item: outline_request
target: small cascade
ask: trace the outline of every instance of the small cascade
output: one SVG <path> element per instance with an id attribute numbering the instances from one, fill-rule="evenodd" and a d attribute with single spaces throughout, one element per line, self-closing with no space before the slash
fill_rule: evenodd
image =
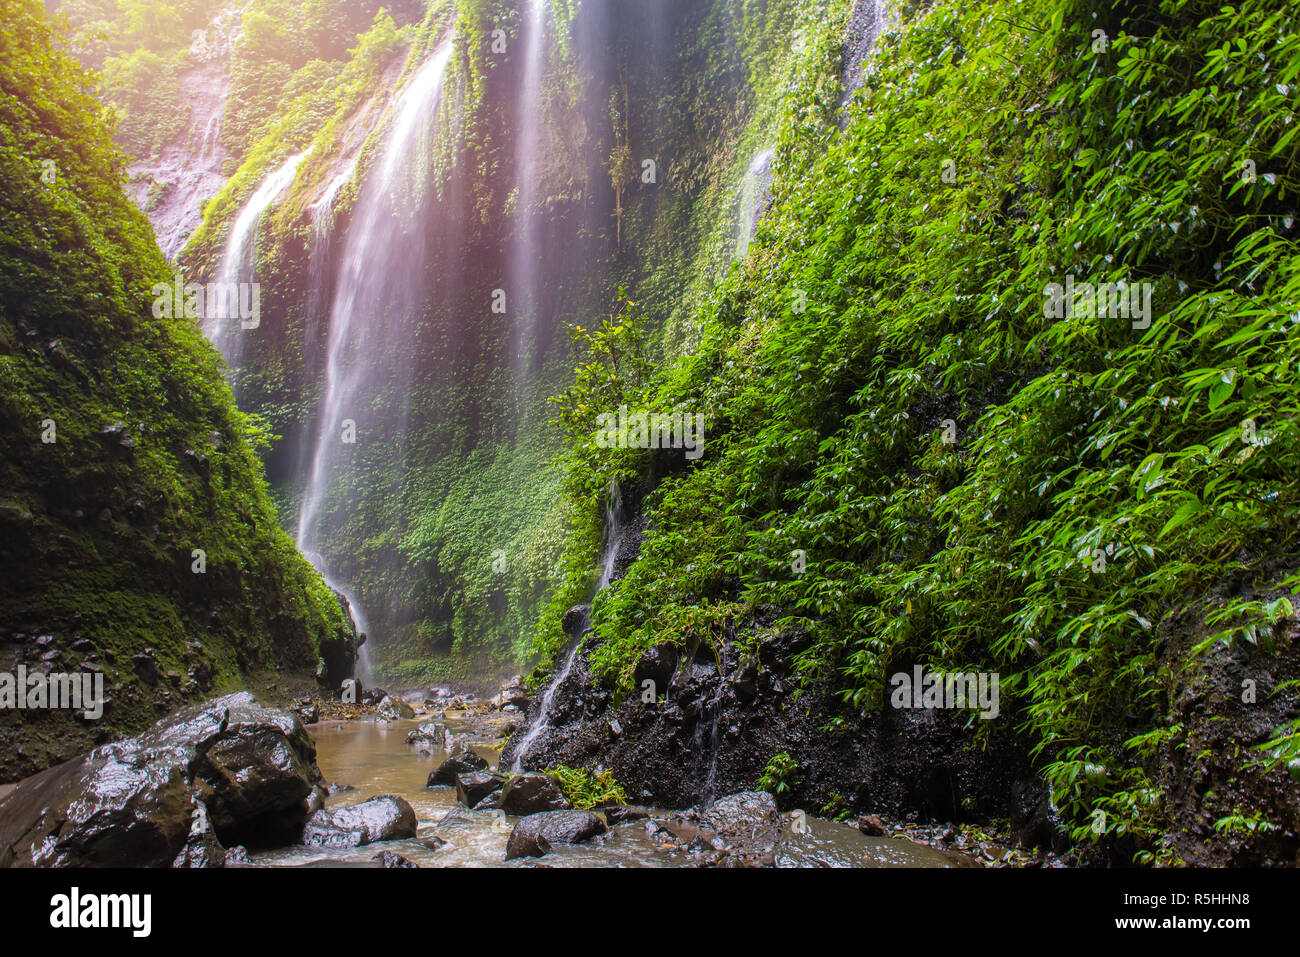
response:
<path id="1" fill-rule="evenodd" d="M 867 59 L 875 43 L 888 27 L 891 22 L 888 0 L 858 0 L 852 12 L 847 29 L 841 76 L 841 82 L 844 92 L 841 104 L 841 126 L 846 120 L 843 107 L 857 90 L 861 88 L 865 82 Z"/>
<path id="2" fill-rule="evenodd" d="M 597 592 L 606 587 L 612 579 L 621 550 L 623 526 L 621 513 L 623 504 L 620 491 L 616 484 L 611 484 L 609 495 L 604 507 L 605 530 L 604 535 L 605 544 L 601 565 L 601 572 L 596 587 Z"/>
<path id="3" fill-rule="evenodd" d="M 331 234 L 333 222 L 333 205 L 337 194 L 351 177 L 355 169 L 356 159 L 354 158 L 341 172 L 331 179 L 319 196 L 308 208 L 313 227 L 313 254 L 320 250 Z"/>
<path id="4" fill-rule="evenodd" d="M 363 608 L 349 589 L 333 579 L 322 556 L 317 552 L 306 551 L 302 553 L 322 576 L 331 589 L 341 595 L 347 601 L 352 619 L 362 643 L 357 650 L 358 655 L 354 672 L 364 687 L 369 685 L 372 676 L 367 639 L 368 635 L 368 627 Z"/>
<path id="5" fill-rule="evenodd" d="M 315 383 L 320 373 L 324 351 L 320 341 L 330 301 L 332 252 L 335 216 L 334 203 L 339 192 L 353 175 L 357 161 L 355 156 L 326 186 L 316 200 L 308 207 L 312 231 L 308 266 L 311 295 L 303 341 L 304 374 L 307 381 Z M 298 474 L 305 474 L 310 464 L 311 449 L 304 442 L 299 449 Z"/>
<path id="6" fill-rule="evenodd" d="M 544 693 L 537 716 L 517 748 L 510 770 L 513 774 L 523 771 L 522 762 L 535 741 L 548 728 L 548 720 L 555 696 L 559 688 L 570 673 L 577 658 L 581 643 L 580 637 L 568 651 L 562 663 Z"/>
<path id="7" fill-rule="evenodd" d="M 534 743 L 545 731 L 557 691 L 569 674 L 578 656 L 587 623 L 585 619 L 578 628 L 578 636 L 565 656 L 543 695 L 536 717 L 516 749 L 510 770 L 516 774 L 522 770 L 522 761 Z M 609 584 L 615 570 L 623 536 L 624 526 L 621 516 L 622 502 L 621 495 L 616 485 L 612 485 L 609 497 L 604 507 L 605 517 L 605 542 L 600 563 L 600 573 L 595 590 L 598 592 Z"/>
<path id="8" fill-rule="evenodd" d="M 204 333 L 222 353 L 232 371 L 236 370 L 241 361 L 244 338 L 238 307 L 240 299 L 239 284 L 254 281 L 256 236 L 264 213 L 288 188 L 305 153 L 300 153 L 292 156 L 262 182 L 249 198 L 231 225 L 215 280 L 227 290 L 234 291 L 229 297 L 225 315 L 207 316 L 204 321 Z"/>
<path id="9" fill-rule="evenodd" d="M 719 682 L 714 697 L 705 705 L 701 715 L 701 719 L 711 710 L 713 715 L 710 730 L 707 751 L 696 750 L 702 756 L 707 753 L 709 757 L 706 775 L 700 796 L 701 805 L 706 807 L 712 804 L 715 796 L 715 784 L 719 752 L 721 743 L 720 736 L 720 726 L 722 711 L 723 683 Z M 702 738 L 703 719 L 697 726 L 697 738 Z"/>
<path id="10" fill-rule="evenodd" d="M 757 153 L 752 159 L 740 184 L 737 201 L 735 253 L 736 258 L 743 258 L 747 251 L 755 228 L 765 209 L 770 196 L 773 150 L 766 148 Z"/>

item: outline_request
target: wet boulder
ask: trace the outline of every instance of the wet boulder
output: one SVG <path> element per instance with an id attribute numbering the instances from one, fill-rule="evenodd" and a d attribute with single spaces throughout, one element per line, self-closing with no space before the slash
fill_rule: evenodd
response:
<path id="1" fill-rule="evenodd" d="M 301 843 L 308 846 L 342 848 L 363 846 L 371 843 L 415 837 L 417 827 L 417 820 L 411 805 L 401 797 L 394 795 L 381 795 L 356 805 L 342 808 L 321 810 L 312 815 L 303 829 Z"/>
<path id="2" fill-rule="evenodd" d="M 316 724 L 319 720 L 319 709 L 316 704 L 308 700 L 295 705 L 291 710 L 298 715 L 304 724 Z"/>
<path id="3" fill-rule="evenodd" d="M 775 800 L 770 793 L 750 791 L 733 794 L 720 799 L 702 813 L 700 817 L 701 826 L 712 831 L 726 847 L 727 854 L 721 862 L 727 866 L 770 866 L 774 864 L 774 851 L 782 833 L 782 824 Z"/>
<path id="4" fill-rule="evenodd" d="M 372 859 L 373 862 L 384 868 L 407 869 L 418 869 L 419 866 L 408 859 L 400 855 L 390 851 L 383 851 Z"/>
<path id="5" fill-rule="evenodd" d="M 385 695 L 376 706 L 379 719 L 387 721 L 394 721 L 400 719 L 409 719 L 414 718 L 414 710 L 402 698 L 391 695 Z"/>
<path id="6" fill-rule="evenodd" d="M 191 829 L 208 820 L 220 845 L 233 846 L 243 833 L 271 833 L 304 814 L 304 801 L 320 780 L 313 743 L 297 717 L 288 711 L 261 708 L 250 694 L 237 693 L 177 712 L 137 736 L 110 743 L 23 781 L 4 801 L 0 821 L 0 866 L 165 866 L 210 858 L 206 837 L 190 846 Z"/>
<path id="7" fill-rule="evenodd" d="M 185 844 L 172 863 L 172 868 L 221 868 L 226 866 L 230 853 L 218 841 L 214 832 L 202 815 L 197 815 L 192 823 L 190 833 Z M 244 859 L 247 860 L 246 852 L 240 845 L 237 850 L 244 851 Z"/>
<path id="8" fill-rule="evenodd" d="M 218 836 L 228 845 L 274 846 L 291 843 L 312 808 L 309 801 L 322 777 L 315 763 L 315 744 L 297 716 L 291 712 L 257 706 L 253 701 L 229 709 L 226 727 L 210 745 L 196 777 L 212 789 L 206 801 L 209 815 Z"/>
<path id="9" fill-rule="evenodd" d="M 640 805 L 602 805 L 598 808 L 605 816 L 607 823 L 611 826 L 639 820 L 649 819 L 652 815 L 651 809 Z"/>
<path id="10" fill-rule="evenodd" d="M 491 702 L 492 708 L 497 710 L 508 709 L 524 710 L 528 703 L 528 696 L 521 676 L 516 675 L 502 682 L 498 695 Z"/>
<path id="11" fill-rule="evenodd" d="M 565 810 L 570 808 L 570 804 L 563 794 L 557 782 L 551 775 L 537 772 L 530 772 L 513 776 L 507 783 L 503 790 L 500 807 L 508 813 L 515 815 L 526 815 L 543 812 Z"/>
<path id="12" fill-rule="evenodd" d="M 584 842 L 606 831 L 607 826 L 603 818 L 589 811 L 565 810 L 533 814 L 522 818 L 515 824 L 507 843 L 506 860 L 522 857 L 539 857 L 545 855 L 557 844 L 574 844 Z"/>
<path id="13" fill-rule="evenodd" d="M 452 755 L 443 761 L 428 777 L 426 787 L 443 786 L 455 786 L 459 774 L 485 770 L 490 766 L 486 760 L 473 751 L 467 750 Z"/>
<path id="14" fill-rule="evenodd" d="M 222 866 L 227 867 L 235 867 L 250 865 L 250 859 L 246 849 L 241 844 L 227 850 L 225 854 L 224 861 Z"/>
<path id="15" fill-rule="evenodd" d="M 436 746 L 442 742 L 444 729 L 435 722 L 429 721 L 421 724 L 415 729 L 408 733 L 406 740 L 408 744 L 425 744 Z"/>
<path id="16" fill-rule="evenodd" d="M 505 783 L 504 775 L 486 771 L 473 771 L 457 774 L 456 779 L 457 800 L 468 807 L 473 808 L 480 804 L 485 798 L 502 789 Z"/>
<path id="17" fill-rule="evenodd" d="M 886 833 L 884 821 L 877 815 L 863 815 L 859 817 L 856 827 L 861 833 L 868 836 L 885 836 Z"/>

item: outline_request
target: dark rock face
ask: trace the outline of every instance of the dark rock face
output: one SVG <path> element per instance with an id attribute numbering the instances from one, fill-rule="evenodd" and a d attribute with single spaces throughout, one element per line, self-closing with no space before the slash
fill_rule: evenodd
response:
<path id="1" fill-rule="evenodd" d="M 501 807 L 508 813 L 516 815 L 527 815 L 542 812 L 564 810 L 570 807 L 555 779 L 548 774 L 529 772 L 512 777 L 505 786 L 501 799 Z"/>
<path id="2" fill-rule="evenodd" d="M 661 694 L 665 691 L 678 666 L 679 660 L 679 650 L 671 645 L 661 644 L 653 647 L 644 654 L 637 664 L 634 674 L 635 693 L 640 694 L 646 681 L 653 682 L 656 695 Z"/>
<path id="3" fill-rule="evenodd" d="M 506 860 L 522 857 L 539 857 L 549 852 L 554 845 L 581 843 L 605 832 L 607 828 L 605 821 L 598 815 L 588 811 L 568 810 L 533 814 L 518 820 L 507 842 Z"/>
<path id="4" fill-rule="evenodd" d="M 359 804 L 337 809 L 317 811 L 308 821 L 302 831 L 302 843 L 309 846 L 332 847 L 359 847 L 375 842 L 415 837 L 418 821 L 410 804 L 401 797 L 393 795 L 381 795 Z"/>
<path id="5" fill-rule="evenodd" d="M 1016 783 L 1012 790 L 1009 812 L 1011 831 L 1017 842 L 1024 848 L 1041 848 L 1059 853 L 1065 851 L 1069 844 L 1065 825 L 1058 813 L 1051 805 L 1046 785 L 1035 779 L 1027 779 Z"/>
<path id="6" fill-rule="evenodd" d="M 0 866 L 164 866 L 210 860 L 215 852 L 201 831 L 208 827 L 217 848 L 250 842 L 249 838 L 286 833 L 306 817 L 306 799 L 320 782 L 313 742 L 292 712 L 263 708 L 247 693 L 239 693 L 183 710 L 138 736 L 103 746 L 24 781 L 0 804 Z"/>
<path id="7" fill-rule="evenodd" d="M 465 773 L 461 773 L 456 776 L 456 788 L 458 801 L 468 807 L 475 808 L 488 797 L 503 788 L 506 779 L 502 775 L 486 771 L 473 771 Z"/>
<path id="8" fill-rule="evenodd" d="M 855 713 L 845 707 L 832 688 L 814 687 L 801 696 L 798 708 L 786 707 L 797 685 L 793 659 L 810 644 L 803 635 L 789 634 L 767 639 L 755 657 L 741 654 L 739 644 L 728 634 L 716 658 L 710 649 L 653 649 L 639 661 L 635 678 L 656 680 L 657 701 L 644 703 L 639 685 L 615 708 L 611 689 L 592 679 L 587 662 L 596 645 L 589 639 L 553 698 L 547 731 L 534 741 L 523 763 L 529 771 L 560 765 L 609 768 L 634 802 L 674 808 L 706 804 L 718 796 L 752 788 L 775 753 L 788 752 L 798 766 L 782 808 L 818 808 L 838 791 L 850 810 L 936 821 L 976 820 L 1005 815 L 1012 784 L 1026 776 L 1026 748 L 1014 735 L 1015 718 L 1005 711 L 986 746 L 972 748 L 973 734 L 963 713 L 878 707 Z M 518 736 L 503 751 L 503 766 L 511 760 Z M 835 718 L 844 730 L 832 734 L 822 729 Z M 677 660 L 666 681 L 658 684 L 675 652 Z"/>
<path id="9" fill-rule="evenodd" d="M 1164 744 L 1154 759 L 1158 770 L 1153 779 L 1164 791 L 1175 813 L 1170 835 L 1177 855 L 1194 867 L 1256 867 L 1274 865 L 1300 865 L 1300 778 L 1295 764 L 1272 766 L 1242 760 L 1240 756 L 1269 740 L 1296 718 L 1295 697 L 1276 691 L 1287 682 L 1300 681 L 1300 623 L 1292 620 L 1275 629 L 1276 651 L 1245 642 L 1217 646 L 1202 653 L 1197 669 L 1183 665 L 1192 657 L 1191 647 L 1205 638 L 1205 625 L 1200 619 L 1190 616 L 1172 623 L 1157 655 L 1156 666 L 1168 666 L 1177 679 L 1172 698 L 1176 720 L 1184 729 L 1180 737 Z M 1223 834 L 1215 830 L 1214 822 L 1229 815 L 1255 810 L 1276 828 Z M 1280 593 L 1240 585 L 1241 596 L 1270 601 Z M 1121 845 L 1111 849 L 1111 862 L 1123 865 L 1131 862 L 1133 848 Z M 1229 581 L 1222 590 L 1231 595 L 1237 590 Z"/>
<path id="10" fill-rule="evenodd" d="M 426 787 L 443 786 L 456 786 L 457 775 L 486 770 L 489 766 L 487 761 L 476 753 L 468 750 L 450 756 L 441 763 L 429 776 Z"/>

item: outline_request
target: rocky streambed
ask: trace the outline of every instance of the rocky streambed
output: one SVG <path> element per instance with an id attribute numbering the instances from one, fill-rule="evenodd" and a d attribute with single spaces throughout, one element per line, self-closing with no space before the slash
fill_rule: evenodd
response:
<path id="1" fill-rule="evenodd" d="M 617 804 L 574 809 L 552 776 L 539 772 L 512 775 L 496 771 L 505 737 L 518 728 L 522 701 L 509 686 L 492 703 L 458 695 L 372 696 L 363 704 L 305 703 L 293 710 L 265 707 L 243 692 L 179 711 L 140 735 L 107 745 L 21 782 L 0 798 L 0 866 L 282 867 L 287 866 L 437 867 L 548 867 L 797 866 L 933 867 L 978 866 L 972 857 L 827 820 L 780 813 L 771 795 L 747 790 L 723 796 L 705 806 L 677 810 Z"/>

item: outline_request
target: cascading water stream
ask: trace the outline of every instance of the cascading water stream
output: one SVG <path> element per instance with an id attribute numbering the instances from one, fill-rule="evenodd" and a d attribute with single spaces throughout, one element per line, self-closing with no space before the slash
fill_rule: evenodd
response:
<path id="1" fill-rule="evenodd" d="M 752 159 L 741 181 L 737 203 L 736 236 L 735 252 L 737 258 L 743 258 L 748 249 L 754 229 L 767 203 L 772 177 L 772 160 L 775 152 L 769 147 L 757 153 Z"/>
<path id="2" fill-rule="evenodd" d="M 528 0 L 528 12 L 524 35 L 524 51 L 521 81 L 517 91 L 516 110 L 519 126 L 515 143 L 515 164 L 517 180 L 514 214 L 514 226 L 508 252 L 508 278 L 513 302 L 509 307 L 516 317 L 514 351 L 519 392 L 523 392 L 529 377 L 529 366 L 536 340 L 541 266 L 540 222 L 535 207 L 538 198 L 541 154 L 542 114 L 541 88 L 545 54 L 547 0 Z"/>
<path id="3" fill-rule="evenodd" d="M 177 90 L 173 101 L 188 108 L 186 133 L 166 140 L 156 156 L 138 159 L 129 166 L 126 189 L 136 204 L 150 217 L 160 248 L 168 260 L 174 261 L 202 220 L 202 208 L 228 182 L 223 167 L 229 157 L 219 139 L 231 80 L 231 53 L 243 33 L 241 11 L 247 0 L 241 0 L 218 12 L 205 28 L 194 32 L 188 56 L 176 75 Z"/>
<path id="4" fill-rule="evenodd" d="M 557 692 L 567 678 L 576 662 L 586 624 L 585 619 L 578 629 L 579 634 L 544 692 L 536 717 L 516 749 L 510 770 L 515 773 L 522 771 L 522 762 L 532 746 L 546 729 Z M 594 591 L 598 592 L 609 584 L 616 567 L 623 535 L 623 526 L 619 519 L 622 501 L 615 487 L 611 495 L 611 501 L 605 505 L 605 542 L 600 564 L 601 572 Z"/>
<path id="5" fill-rule="evenodd" d="M 307 209 L 313 226 L 308 266 L 311 295 L 304 332 L 302 351 L 304 363 L 303 373 L 305 381 L 316 382 L 321 370 L 324 349 L 320 342 L 325 326 L 324 318 L 330 305 L 331 283 L 330 268 L 335 215 L 334 202 L 339 192 L 352 176 L 355 171 L 357 161 L 355 156 L 326 186 L 319 196 Z M 297 453 L 298 461 L 297 474 L 306 474 L 314 448 L 309 448 L 307 442 L 300 442 Z"/>
<path id="6" fill-rule="evenodd" d="M 292 156 L 262 182 L 249 198 L 231 226 L 219 265 L 215 281 L 229 290 L 234 290 L 239 284 L 254 281 L 256 236 L 264 213 L 288 188 L 305 153 L 300 153 Z M 205 317 L 204 328 L 206 336 L 222 353 L 232 371 L 240 364 L 245 336 L 239 312 L 240 294 L 230 296 L 224 315 Z"/>
<path id="7" fill-rule="evenodd" d="M 864 84 L 868 62 L 867 58 L 875 43 L 888 27 L 891 21 L 888 0 L 858 0 L 850 16 L 847 32 L 841 77 L 844 93 L 841 104 L 841 127 L 847 120 L 846 112 L 843 108 L 852 96 Z"/>
<path id="8" fill-rule="evenodd" d="M 423 187 L 427 186 L 430 148 L 445 70 L 453 47 L 448 39 L 417 70 L 390 110 L 393 114 L 381 152 L 365 176 L 343 246 L 329 312 L 324 391 L 317 421 L 311 465 L 299 512 L 297 542 L 333 587 L 348 597 L 358 624 L 366 617 L 361 605 L 337 580 L 332 580 L 320 553 L 320 523 L 329 491 L 350 461 L 344 452 L 356 448 L 344 440 L 345 419 L 357 430 L 370 426 L 377 435 L 387 430 L 400 436 L 404 428 L 411 367 L 410 350 L 403 347 L 424 296 L 429 230 L 419 217 Z M 390 418 L 379 422 L 366 421 L 365 413 L 381 407 Z M 346 179 L 330 183 L 328 203 Z M 360 664 L 366 667 L 368 649 L 362 646 Z M 376 400 L 378 395 L 387 395 L 388 405 Z"/>

